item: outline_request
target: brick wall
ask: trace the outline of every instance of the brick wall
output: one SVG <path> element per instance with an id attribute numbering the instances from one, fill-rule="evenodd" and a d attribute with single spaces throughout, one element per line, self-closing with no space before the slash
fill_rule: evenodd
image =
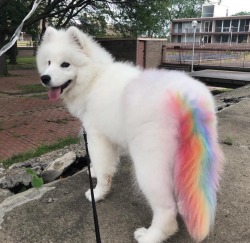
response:
<path id="1" fill-rule="evenodd" d="M 110 52 L 117 61 L 128 61 L 133 63 L 136 64 L 136 39 L 97 39 L 97 40 L 106 50 Z"/>
<path id="2" fill-rule="evenodd" d="M 135 64 L 138 64 L 138 60 L 140 59 L 139 55 L 144 55 L 145 60 L 144 62 L 145 68 L 154 68 L 158 67 L 161 63 L 162 55 L 162 46 L 166 43 L 164 40 L 150 39 L 146 39 L 141 38 L 137 39 L 99 39 L 97 40 L 106 50 L 110 52 L 117 61 L 127 61 L 131 62 Z M 139 45 L 139 41 L 145 43 L 144 52 L 138 49 Z"/>
<path id="3" fill-rule="evenodd" d="M 162 45 L 164 45 L 164 41 L 152 40 L 148 39 L 150 40 L 146 40 L 146 44 L 145 59 L 145 68 L 156 68 L 161 64 L 162 56 Z"/>

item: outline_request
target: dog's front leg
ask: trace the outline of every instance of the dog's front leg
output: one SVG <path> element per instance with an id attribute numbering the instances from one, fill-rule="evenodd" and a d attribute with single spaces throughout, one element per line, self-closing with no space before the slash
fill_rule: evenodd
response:
<path id="1" fill-rule="evenodd" d="M 116 170 L 117 164 L 119 157 L 117 151 L 115 147 L 106 137 L 99 133 L 95 132 L 89 132 L 88 135 L 88 139 L 89 151 L 92 164 L 97 180 L 97 184 L 94 190 L 95 200 L 98 201 L 104 199 L 110 189 L 111 185 L 112 178 Z M 89 189 L 85 194 L 87 199 L 91 201 L 91 194 Z"/>

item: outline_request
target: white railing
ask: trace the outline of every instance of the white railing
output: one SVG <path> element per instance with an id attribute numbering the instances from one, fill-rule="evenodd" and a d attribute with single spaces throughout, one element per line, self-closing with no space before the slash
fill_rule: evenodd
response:
<path id="1" fill-rule="evenodd" d="M 238 27 L 222 27 L 224 28 L 220 27 L 216 27 L 215 30 L 215 32 L 229 32 L 227 33 L 232 32 L 238 32 Z"/>
<path id="2" fill-rule="evenodd" d="M 182 34 L 183 32 L 183 34 L 188 33 L 194 33 L 194 29 L 192 28 L 183 28 L 185 29 L 178 30 L 174 30 L 174 33 Z M 196 28 L 196 33 L 202 32 L 201 31 L 201 29 L 200 28 Z"/>

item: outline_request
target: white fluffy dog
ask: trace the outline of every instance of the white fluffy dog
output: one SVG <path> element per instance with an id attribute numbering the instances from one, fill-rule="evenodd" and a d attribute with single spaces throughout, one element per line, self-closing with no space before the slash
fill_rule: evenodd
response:
<path id="1" fill-rule="evenodd" d="M 160 243 L 175 233 L 178 229 L 176 214 L 180 213 L 191 236 L 197 241 L 201 241 L 207 236 L 214 221 L 216 204 L 216 192 L 218 187 L 223 156 L 217 140 L 217 125 L 214 101 L 206 86 L 181 72 L 157 70 L 142 70 L 127 63 L 115 62 L 109 53 L 102 48 L 90 37 L 75 27 L 71 27 L 67 30 L 57 30 L 48 26 L 37 54 L 37 63 L 42 83 L 49 87 L 49 98 L 53 100 L 62 99 L 71 113 L 82 121 L 88 135 L 89 150 L 94 170 L 97 177 L 97 184 L 94 191 L 96 201 L 103 199 L 110 190 L 111 180 L 116 170 L 119 159 L 118 147 L 122 147 L 129 152 L 134 163 L 136 177 L 141 190 L 145 196 L 153 212 L 153 218 L 150 228 L 138 228 L 134 234 L 136 240 L 141 243 Z M 86 191 L 86 197 L 91 201 L 90 192 Z"/>

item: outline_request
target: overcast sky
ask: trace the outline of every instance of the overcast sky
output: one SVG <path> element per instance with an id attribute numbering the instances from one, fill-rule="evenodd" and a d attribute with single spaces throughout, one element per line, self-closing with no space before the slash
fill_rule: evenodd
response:
<path id="1" fill-rule="evenodd" d="M 229 13 L 230 15 L 233 14 L 243 11 L 245 11 L 250 12 L 250 0 L 222 0 L 221 3 L 221 5 L 226 6 L 229 8 Z"/>

